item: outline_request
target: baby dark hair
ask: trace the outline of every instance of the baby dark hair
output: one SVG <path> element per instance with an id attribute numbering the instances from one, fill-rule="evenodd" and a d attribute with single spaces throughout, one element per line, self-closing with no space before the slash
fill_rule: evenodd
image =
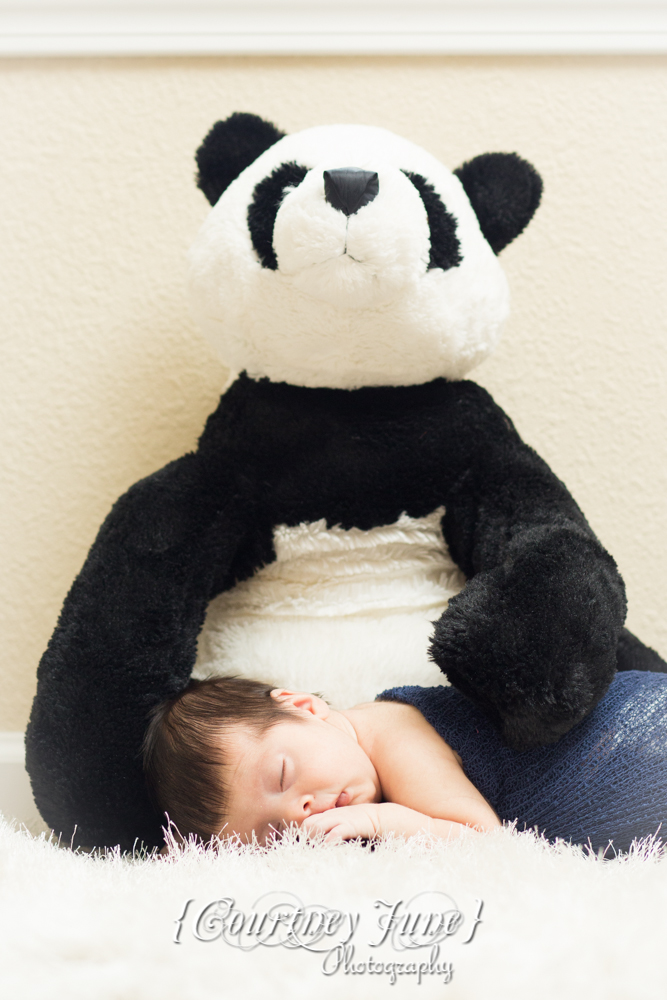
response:
<path id="1" fill-rule="evenodd" d="M 259 737 L 280 721 L 300 719 L 299 714 L 270 696 L 275 685 L 238 677 L 224 677 L 191 681 L 181 694 L 158 705 L 152 710 L 142 749 L 145 778 L 152 803 L 161 815 L 166 813 L 183 837 L 193 834 L 207 842 L 224 827 L 229 801 L 230 788 L 225 778 L 230 759 L 232 727 L 240 726 Z"/>

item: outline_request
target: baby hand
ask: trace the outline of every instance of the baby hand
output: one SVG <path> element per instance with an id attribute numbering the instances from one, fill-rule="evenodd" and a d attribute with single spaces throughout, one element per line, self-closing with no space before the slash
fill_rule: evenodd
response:
<path id="1" fill-rule="evenodd" d="M 379 830 L 379 822 L 377 814 L 377 805 L 373 803 L 367 803 L 330 809 L 307 817 L 301 825 L 301 829 L 305 830 L 310 833 L 322 832 L 326 834 L 324 841 L 330 841 L 347 840 L 357 838 L 373 838 Z"/>
<path id="2" fill-rule="evenodd" d="M 325 841 L 350 840 L 357 837 L 367 839 L 392 833 L 407 836 L 426 833 L 435 838 L 447 840 L 477 834 L 476 828 L 457 821 L 431 817 L 405 806 L 390 802 L 362 804 L 336 808 L 310 816 L 301 824 L 301 828 L 309 832 L 323 832 Z M 491 819 L 484 818 L 484 822 L 478 825 L 483 829 L 501 825 L 491 808 L 486 806 Z"/>

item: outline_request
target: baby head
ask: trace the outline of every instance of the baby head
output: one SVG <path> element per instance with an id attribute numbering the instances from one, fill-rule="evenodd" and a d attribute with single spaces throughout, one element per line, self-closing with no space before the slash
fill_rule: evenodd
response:
<path id="1" fill-rule="evenodd" d="M 162 815 L 165 811 L 182 836 L 194 834 L 207 842 L 211 837 L 236 835 L 249 842 L 254 834 L 262 844 L 292 823 L 300 824 L 307 816 L 333 807 L 380 800 L 380 785 L 376 770 L 359 742 L 355 728 L 346 713 L 334 712 L 323 699 L 314 694 L 290 691 L 249 679 L 233 677 L 191 682 L 180 695 L 160 704 L 152 713 L 143 748 L 144 768 L 151 800 Z"/>

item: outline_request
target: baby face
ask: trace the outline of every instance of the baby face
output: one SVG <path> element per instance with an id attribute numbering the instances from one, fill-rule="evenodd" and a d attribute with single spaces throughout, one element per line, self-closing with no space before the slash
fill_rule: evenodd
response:
<path id="1" fill-rule="evenodd" d="M 381 800 L 381 790 L 377 772 L 369 757 L 359 743 L 354 728 L 344 714 L 332 711 L 318 696 L 279 691 L 295 716 L 276 724 L 259 737 L 238 725 L 229 736 L 232 747 L 230 764 L 226 777 L 230 793 L 227 827 L 222 832 L 225 836 L 236 832 L 244 841 L 251 840 L 253 830 L 260 844 L 293 822 L 299 824 L 310 815 L 337 807 Z"/>

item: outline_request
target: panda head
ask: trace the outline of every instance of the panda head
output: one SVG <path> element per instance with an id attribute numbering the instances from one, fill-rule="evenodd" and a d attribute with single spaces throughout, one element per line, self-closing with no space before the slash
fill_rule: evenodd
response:
<path id="1" fill-rule="evenodd" d="M 508 311 L 508 287 L 496 254 L 526 227 L 538 205 L 543 184 L 533 167 L 515 154 L 483 154 L 452 172 L 420 147 L 381 128 L 354 125 L 319 126 L 287 136 L 257 116 L 237 113 L 214 126 L 197 152 L 198 184 L 213 206 L 190 252 L 192 306 L 203 330 L 232 370 L 308 387 L 356 388 L 361 386 L 418 384 L 439 376 L 460 379 L 494 349 Z"/>

